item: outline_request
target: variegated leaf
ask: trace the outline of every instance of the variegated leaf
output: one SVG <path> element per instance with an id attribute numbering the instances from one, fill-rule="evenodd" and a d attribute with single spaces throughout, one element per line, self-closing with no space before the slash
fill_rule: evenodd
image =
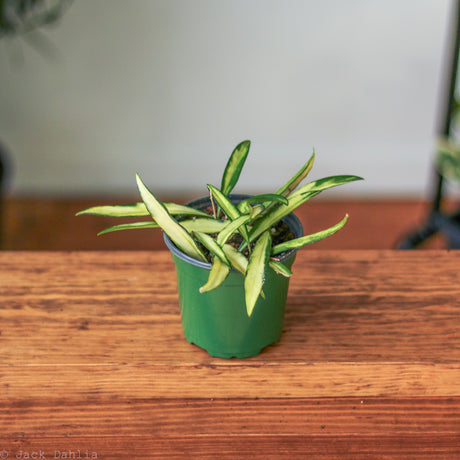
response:
<path id="1" fill-rule="evenodd" d="M 220 190 L 208 183 L 208 188 L 210 191 L 212 196 L 217 202 L 224 212 L 228 217 L 232 221 L 240 217 L 241 213 L 232 201 L 225 196 Z M 246 227 L 242 225 L 240 232 L 245 240 L 248 241 L 248 231 Z"/>
<path id="2" fill-rule="evenodd" d="M 174 203 L 167 202 L 163 203 L 166 208 L 171 215 L 177 215 L 192 216 L 208 218 L 211 217 L 203 211 L 199 210 L 187 205 L 182 205 Z"/>
<path id="3" fill-rule="evenodd" d="M 315 157 L 315 153 L 313 150 L 313 154 L 304 166 L 288 181 L 281 187 L 275 193 L 288 197 L 291 192 L 295 190 L 300 183 L 304 180 L 311 170 L 313 166 Z"/>
<path id="4" fill-rule="evenodd" d="M 227 265 L 231 265 L 227 258 L 224 252 L 218 243 L 210 236 L 204 233 L 200 232 L 194 232 L 195 237 L 215 256 L 216 256 L 223 262 Z"/>
<path id="5" fill-rule="evenodd" d="M 233 268 L 234 268 L 245 276 L 248 264 L 248 260 L 243 254 L 238 251 L 232 246 L 228 244 L 224 244 L 222 248 Z"/>
<path id="6" fill-rule="evenodd" d="M 228 221 L 217 220 L 213 219 L 197 218 L 199 219 L 181 221 L 180 224 L 189 232 L 199 231 L 205 233 L 217 233 L 219 232 L 228 225 Z M 98 233 L 98 236 L 108 233 L 116 231 L 134 229 L 155 228 L 159 228 L 159 225 L 152 220 L 151 221 L 120 224 L 108 228 Z"/>
<path id="7" fill-rule="evenodd" d="M 258 220 L 254 225 L 249 235 L 249 240 L 253 241 L 260 235 L 298 207 L 322 191 L 334 187 L 362 179 L 361 177 L 348 175 L 344 175 L 340 176 L 333 176 L 314 181 L 305 185 L 293 193 L 288 198 L 289 202 L 288 206 L 284 206 L 273 209 Z"/>
<path id="8" fill-rule="evenodd" d="M 217 257 L 215 257 L 212 264 L 207 282 L 199 290 L 200 293 L 208 292 L 218 287 L 224 282 L 228 275 L 230 271 L 230 267 L 223 262 Z"/>
<path id="9" fill-rule="evenodd" d="M 85 214 L 109 217 L 143 217 L 151 215 L 143 202 L 136 203 L 123 205 L 111 205 L 95 206 L 78 212 L 76 216 Z M 174 203 L 163 203 L 163 204 L 171 215 L 183 215 L 205 217 L 210 217 L 205 212 L 198 210 L 186 205 L 181 205 Z"/>
<path id="10" fill-rule="evenodd" d="M 217 243 L 221 246 L 236 232 L 247 222 L 249 221 L 250 217 L 249 215 L 243 215 L 232 221 L 227 221 L 227 225 L 219 232 L 216 239 Z"/>
<path id="11" fill-rule="evenodd" d="M 253 196 L 245 199 L 240 202 L 237 206 L 242 213 L 244 208 L 245 210 L 247 205 L 266 203 L 273 202 L 278 202 L 288 206 L 288 202 L 287 198 L 279 194 L 267 193 L 269 194 L 262 194 Z"/>
<path id="12" fill-rule="evenodd" d="M 222 209 L 229 219 L 234 220 L 239 217 L 240 217 L 240 213 L 234 203 L 217 188 L 210 184 L 207 185 L 207 186 L 215 200 Z"/>
<path id="13" fill-rule="evenodd" d="M 288 278 L 292 276 L 292 272 L 287 266 L 280 262 L 273 259 L 269 259 L 269 265 L 276 273 Z"/>
<path id="14" fill-rule="evenodd" d="M 221 189 L 222 193 L 226 196 L 232 191 L 238 180 L 242 169 L 246 160 L 247 156 L 249 152 L 250 145 L 250 141 L 246 140 L 237 145 L 233 151 L 229 159 L 223 174 L 221 185 Z"/>
<path id="15" fill-rule="evenodd" d="M 198 219 L 180 221 L 180 223 L 187 231 L 192 232 L 197 232 L 195 231 L 206 233 L 218 233 L 224 229 L 227 225 L 229 221 L 225 220 L 220 220 L 209 218 L 196 218 Z"/>
<path id="16" fill-rule="evenodd" d="M 233 268 L 240 272 L 244 277 L 247 271 L 248 261 L 246 257 L 232 246 L 228 244 L 224 244 L 223 249 L 225 253 Z M 265 295 L 263 290 L 261 290 L 260 294 L 263 299 L 265 299 Z"/>
<path id="17" fill-rule="evenodd" d="M 358 176 L 352 175 L 339 175 L 335 176 L 331 176 L 316 180 L 306 184 L 291 194 L 289 198 L 311 192 L 320 192 L 333 187 L 344 185 L 348 183 L 360 180 L 363 180 L 363 178 Z"/>
<path id="18" fill-rule="evenodd" d="M 342 221 L 328 229 L 309 235 L 287 241 L 277 245 L 272 248 L 272 255 L 276 255 L 288 250 L 294 249 L 298 249 L 304 246 L 321 240 L 327 237 L 332 235 L 342 228 L 343 228 L 349 218 L 347 214 Z"/>
<path id="19" fill-rule="evenodd" d="M 163 230 L 169 237 L 173 241 L 176 246 L 191 257 L 202 261 L 206 261 L 206 258 L 196 244 L 191 236 L 168 212 L 166 208 L 146 187 L 138 175 L 136 175 L 137 185 L 143 201 L 146 207 L 154 220 Z"/>
<path id="20" fill-rule="evenodd" d="M 145 222 L 141 222 L 127 223 L 114 226 L 108 228 L 102 231 L 97 234 L 99 236 L 108 233 L 116 231 L 134 229 L 155 228 L 159 228 L 159 226 L 156 222 L 152 221 L 149 221 Z"/>
<path id="21" fill-rule="evenodd" d="M 257 241 L 249 260 L 244 283 L 247 314 L 251 316 L 262 289 L 265 277 L 265 272 L 270 258 L 271 240 L 271 236 L 269 231 L 265 231 Z"/>
<path id="22" fill-rule="evenodd" d="M 320 192 L 310 192 L 302 195 L 298 195 L 294 197 L 289 197 L 289 202 L 288 206 L 282 206 L 277 208 L 273 208 L 270 212 L 264 215 L 258 220 L 256 221 L 249 234 L 249 242 L 253 241 L 261 235 L 261 234 L 269 229 L 283 218 L 289 214 L 299 206 Z"/>
<path id="23" fill-rule="evenodd" d="M 150 215 L 144 203 L 137 203 L 122 205 L 112 205 L 94 206 L 78 212 L 76 216 L 86 214 L 102 216 L 111 217 L 142 217 Z"/>

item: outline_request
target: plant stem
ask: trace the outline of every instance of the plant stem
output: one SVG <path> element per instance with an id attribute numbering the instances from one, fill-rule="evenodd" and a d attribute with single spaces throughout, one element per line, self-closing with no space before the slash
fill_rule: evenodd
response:
<path id="1" fill-rule="evenodd" d="M 213 212 L 213 215 L 214 219 L 217 219 L 216 209 L 215 205 L 211 191 L 210 192 L 210 199 Z"/>

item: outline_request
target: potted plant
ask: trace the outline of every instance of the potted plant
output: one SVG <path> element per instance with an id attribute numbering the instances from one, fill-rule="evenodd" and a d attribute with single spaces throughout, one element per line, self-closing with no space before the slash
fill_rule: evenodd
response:
<path id="1" fill-rule="evenodd" d="M 146 221 L 125 223 L 108 228 L 99 234 L 126 229 L 161 228 L 176 267 L 182 325 L 187 340 L 205 349 L 213 356 L 228 358 L 233 357 L 243 358 L 258 354 L 264 347 L 278 341 L 282 330 L 289 279 L 296 252 L 300 248 L 334 234 L 346 224 L 348 216 L 332 227 L 314 234 L 304 236 L 300 222 L 293 213 L 295 209 L 324 190 L 361 179 L 352 175 L 331 176 L 299 186 L 313 167 L 315 152 L 299 171 L 274 193 L 252 196 L 231 194 L 238 180 L 250 149 L 250 141 L 243 141 L 233 150 L 223 174 L 220 188 L 208 184 L 209 195 L 183 205 L 160 202 L 136 174 L 136 179 L 142 202 L 127 205 L 95 206 L 77 213 L 116 217 L 151 217 Z"/>

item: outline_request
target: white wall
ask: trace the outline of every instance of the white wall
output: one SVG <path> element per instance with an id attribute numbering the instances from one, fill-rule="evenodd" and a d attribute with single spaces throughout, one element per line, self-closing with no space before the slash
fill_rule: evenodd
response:
<path id="1" fill-rule="evenodd" d="M 450 4 L 449 0 L 172 0 L 109 0 L 76 0 L 57 28 L 44 31 L 59 52 L 58 59 L 48 60 L 20 40 L 0 41 L 0 138 L 12 153 L 15 164 L 12 194 L 135 193 L 134 175 L 137 170 L 155 192 L 204 190 L 207 182 L 218 184 L 231 149 L 242 139 L 252 139 L 251 154 L 240 181 L 239 191 L 274 190 L 302 165 L 315 147 L 318 161 L 311 177 L 347 173 L 363 175 L 367 182 L 349 186 L 341 191 L 360 195 L 377 194 L 401 195 L 426 193 L 430 168 Z M 17 64 L 19 51 L 22 47 L 23 65 Z"/>

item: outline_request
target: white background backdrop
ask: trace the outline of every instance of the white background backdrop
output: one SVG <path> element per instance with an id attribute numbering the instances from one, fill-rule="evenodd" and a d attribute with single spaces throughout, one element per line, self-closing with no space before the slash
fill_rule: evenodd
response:
<path id="1" fill-rule="evenodd" d="M 57 27 L 43 31 L 57 49 L 58 58 L 49 60 L 19 39 L 0 41 L 0 140 L 10 149 L 14 163 L 14 174 L 10 189 L 11 194 L 118 194 L 135 192 L 134 172 L 138 172 L 154 192 L 205 191 L 206 182 L 218 184 L 228 156 L 239 141 L 250 138 L 253 146 L 237 190 L 250 192 L 274 190 L 304 163 L 314 147 L 318 158 L 311 177 L 348 173 L 363 175 L 367 181 L 342 188 L 340 192 L 358 195 L 423 196 L 428 187 L 451 3 L 446 0 L 173 0 L 76 0 Z"/>

